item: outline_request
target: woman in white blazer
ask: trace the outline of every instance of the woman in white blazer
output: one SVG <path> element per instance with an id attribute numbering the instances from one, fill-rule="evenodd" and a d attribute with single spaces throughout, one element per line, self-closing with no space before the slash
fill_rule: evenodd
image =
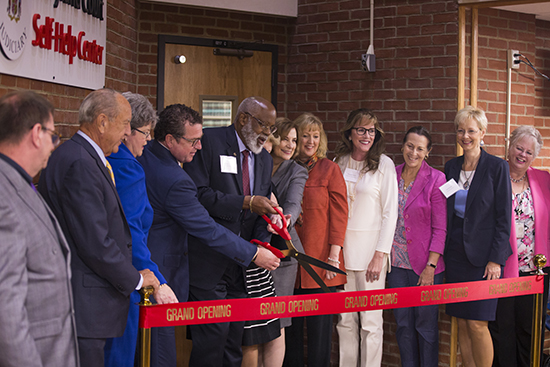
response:
<path id="1" fill-rule="evenodd" d="M 389 268 L 389 259 L 398 213 L 398 192 L 395 167 L 391 159 L 382 153 L 385 149 L 384 134 L 375 115 L 369 109 L 359 109 L 350 113 L 346 123 L 341 132 L 341 139 L 336 150 L 336 161 L 341 168 L 347 186 L 349 215 L 344 245 L 344 261 L 347 274 L 347 283 L 344 287 L 344 291 L 358 291 L 384 288 L 386 275 Z M 381 365 L 383 337 L 383 325 L 382 310 L 340 314 L 337 329 L 339 335 L 340 355 L 340 366 L 357 366 L 359 346 L 361 351 L 360 366 L 376 367 Z"/>

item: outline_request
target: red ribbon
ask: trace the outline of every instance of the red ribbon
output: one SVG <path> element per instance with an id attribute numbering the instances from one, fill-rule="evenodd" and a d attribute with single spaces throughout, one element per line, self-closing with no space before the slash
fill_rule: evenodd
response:
<path id="1" fill-rule="evenodd" d="M 492 280 L 416 287 L 396 288 L 369 291 L 341 292 L 326 294 L 322 293 L 307 295 L 263 298 L 239 299 L 193 302 L 185 302 L 174 304 L 147 306 L 140 307 L 139 328 L 145 328 L 213 323 L 277 318 L 284 317 L 309 316 L 373 310 L 445 304 L 534 294 L 543 292 L 543 276 L 536 275 L 527 277 Z"/>

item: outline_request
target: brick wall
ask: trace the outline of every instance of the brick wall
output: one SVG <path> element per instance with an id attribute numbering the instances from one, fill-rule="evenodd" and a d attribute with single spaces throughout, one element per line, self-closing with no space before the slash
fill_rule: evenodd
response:
<path id="1" fill-rule="evenodd" d="M 550 55 L 548 48 L 550 41 L 550 22 L 536 21 L 533 15 L 517 13 L 493 9 L 479 9 L 479 65 L 478 106 L 486 110 L 489 121 L 489 128 L 484 140 L 487 146 L 487 150 L 493 154 L 504 157 L 506 109 L 507 71 L 507 49 L 515 49 L 525 56 L 542 72 L 550 66 L 548 59 Z M 544 80 L 531 69 L 522 63 L 519 69 L 512 70 L 512 83 L 510 131 L 520 125 L 533 125 L 542 133 L 546 147 L 550 141 L 550 107 L 548 99 L 549 82 Z M 542 149 L 538 158 L 534 161 L 533 166 L 546 169 L 550 168 L 550 147 Z"/>
<path id="2" fill-rule="evenodd" d="M 376 1 L 374 17 L 374 46 L 376 57 L 376 73 L 369 73 L 361 70 L 361 54 L 365 53 L 370 43 L 369 23 L 370 13 L 368 0 L 334 1 L 327 0 L 313 1 L 300 0 L 299 4 L 298 19 L 290 37 L 287 74 L 288 114 L 292 118 L 304 112 L 312 112 L 322 118 L 329 137 L 329 148 L 333 149 L 339 137 L 338 132 L 350 111 L 360 107 L 371 108 L 376 112 L 387 135 L 388 153 L 397 163 L 401 163 L 400 149 L 404 131 L 411 127 L 422 123 L 433 133 L 434 147 L 429 162 L 440 169 L 446 160 L 455 154 L 454 137 L 448 134 L 454 131 L 451 121 L 456 111 L 457 37 L 457 1 Z"/>
<path id="3" fill-rule="evenodd" d="M 293 23 L 293 19 L 279 17 L 218 10 L 204 9 L 186 6 L 140 3 L 139 9 L 138 36 L 139 41 L 138 50 L 138 92 L 148 97 L 155 106 L 156 104 L 157 90 L 157 52 L 158 34 L 233 40 L 245 42 L 261 42 L 279 45 L 279 72 L 278 111 L 285 111 L 287 97 L 285 85 L 286 54 L 287 37 L 289 25 Z"/>

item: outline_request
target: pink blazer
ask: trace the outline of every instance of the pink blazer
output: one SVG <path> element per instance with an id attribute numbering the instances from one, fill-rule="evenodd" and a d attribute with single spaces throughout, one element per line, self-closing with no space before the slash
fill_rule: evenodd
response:
<path id="1" fill-rule="evenodd" d="M 548 172 L 532 168 L 528 168 L 527 174 L 533 198 L 535 223 L 535 254 L 543 254 L 548 258 L 549 254 L 550 238 L 549 223 L 550 218 L 549 214 L 550 206 L 550 175 Z M 519 276 L 515 221 L 514 214 L 515 207 L 513 207 L 512 214 L 512 221 L 510 243 L 513 254 L 508 258 L 504 268 L 503 275 L 504 278 L 516 277 Z"/>
<path id="2" fill-rule="evenodd" d="M 403 211 L 404 222 L 410 263 L 416 274 L 420 275 L 427 263 L 430 251 L 443 254 L 445 245 L 447 220 L 446 198 L 438 188 L 446 183 L 445 174 L 431 167 L 424 161 L 417 175 Z M 442 255 L 437 263 L 436 274 L 444 271 L 444 263 Z M 397 178 L 399 183 L 404 164 L 396 166 Z"/>

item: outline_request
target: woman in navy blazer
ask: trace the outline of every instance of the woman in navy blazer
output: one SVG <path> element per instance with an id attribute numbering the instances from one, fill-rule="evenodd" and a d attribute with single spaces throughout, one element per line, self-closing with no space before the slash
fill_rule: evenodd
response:
<path id="1" fill-rule="evenodd" d="M 462 147 L 464 154 L 447 162 L 445 170 L 447 180 L 454 179 L 458 184 L 459 190 L 447 199 L 447 236 L 445 249 L 446 281 L 450 283 L 498 279 L 501 275 L 501 269 L 512 252 L 509 243 L 511 220 L 511 190 L 508 164 L 503 160 L 487 153 L 480 147 L 487 128 L 487 119 L 483 110 L 469 106 L 458 112 L 455 118 L 458 144 Z M 488 322 L 495 319 L 497 299 L 447 304 L 446 313 L 458 318 L 458 334 L 463 364 L 481 367 L 490 367 L 493 361 L 493 347 L 491 337 L 487 326 Z"/>
<path id="2" fill-rule="evenodd" d="M 445 174 L 429 166 L 426 161 L 432 147 L 432 140 L 428 131 L 423 126 L 415 126 L 408 130 L 404 138 L 402 149 L 405 162 L 396 168 L 399 191 L 399 215 L 391 253 L 392 269 L 388 276 L 388 283 L 391 288 L 439 284 L 443 282 L 444 263 L 442 256 L 445 247 L 446 227 L 446 199 L 439 189 L 445 182 Z M 401 366 L 406 367 L 437 367 L 439 346 L 438 341 L 438 305 L 409 308 L 401 308 L 393 310 L 397 325 L 396 335 L 401 357 Z"/>
<path id="3" fill-rule="evenodd" d="M 508 259 L 504 268 L 504 277 L 518 277 L 534 275 L 536 268 L 532 260 L 536 254 L 543 254 L 548 258 L 550 254 L 550 174 L 546 171 L 535 169 L 530 166 L 539 153 L 543 143 L 540 132 L 532 126 L 520 126 L 511 133 L 510 140 L 510 146 L 508 154 L 508 162 L 510 170 L 510 179 L 513 193 L 511 199 L 513 208 L 511 234 L 509 241 L 513 254 Z M 508 366 L 526 367 L 530 365 L 530 357 L 533 311 L 533 296 L 526 296 L 499 298 L 497 307 L 496 320 L 489 325 L 494 344 L 495 356 L 493 366 L 497 367 Z M 543 304 L 547 303 L 549 278 L 546 274 L 544 281 Z M 544 332 L 539 342 L 542 349 L 544 340 Z M 547 273 L 550 268 L 547 267 L 543 270 Z M 545 313 L 542 318 L 547 318 Z"/>
<path id="4" fill-rule="evenodd" d="M 157 265 L 151 260 L 151 255 L 147 245 L 147 238 L 153 219 L 153 210 L 148 200 L 145 181 L 145 173 L 140 163 L 136 160 L 136 156 L 141 156 L 144 146 L 150 138 L 150 132 L 157 120 L 156 114 L 150 102 L 142 95 L 127 92 L 123 94 L 130 103 L 132 110 L 131 128 L 133 133 L 124 139 L 117 153 L 112 154 L 107 158 L 112 167 L 115 179 L 115 185 L 129 225 L 132 238 L 132 264 L 139 270 L 147 268 L 154 272 L 161 285 L 154 296 L 158 304 L 179 302 L 175 295 L 160 272 Z M 130 306 L 126 328 L 122 337 L 107 339 L 105 350 L 105 367 L 133 367 L 137 341 L 139 308 L 140 294 L 135 290 L 130 297 Z"/>

